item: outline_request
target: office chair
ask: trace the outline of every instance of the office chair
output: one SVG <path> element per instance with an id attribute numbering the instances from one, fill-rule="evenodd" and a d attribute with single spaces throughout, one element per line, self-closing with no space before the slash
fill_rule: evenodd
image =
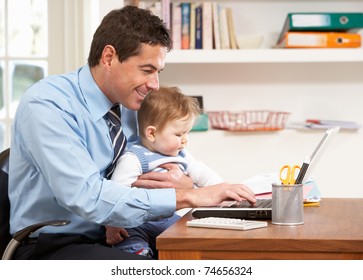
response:
<path id="1" fill-rule="evenodd" d="M 8 173 L 9 163 L 10 147 L 0 153 L 0 254 L 3 260 L 7 260 L 11 259 L 15 251 L 22 241 L 30 235 L 30 234 L 44 226 L 61 226 L 66 225 L 71 222 L 67 220 L 60 220 L 48 221 L 35 224 L 27 227 L 19 231 L 13 236 L 10 235 L 10 227 L 9 223 L 10 215 L 10 203 L 8 195 Z"/>

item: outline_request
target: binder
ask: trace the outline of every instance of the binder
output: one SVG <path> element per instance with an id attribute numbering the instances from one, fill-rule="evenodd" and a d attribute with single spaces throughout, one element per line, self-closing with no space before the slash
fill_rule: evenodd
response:
<path id="1" fill-rule="evenodd" d="M 293 31 L 348 31 L 357 30 L 363 28 L 363 13 L 353 12 L 341 13 L 337 13 L 316 12 L 312 13 L 288 13 L 284 23 L 284 25 L 279 37 L 278 41 L 280 41 L 286 32 Z"/>
<path id="2" fill-rule="evenodd" d="M 356 33 L 332 32 L 287 32 L 282 38 L 280 42 L 278 42 L 277 47 L 284 48 L 356 48 L 361 46 L 361 35 Z"/>

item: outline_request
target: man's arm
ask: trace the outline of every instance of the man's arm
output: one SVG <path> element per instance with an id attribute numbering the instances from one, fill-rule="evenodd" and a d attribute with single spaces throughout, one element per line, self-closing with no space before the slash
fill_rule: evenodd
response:
<path id="1" fill-rule="evenodd" d="M 192 180 L 181 172 L 179 168 L 174 164 L 167 164 L 162 167 L 169 169 L 167 172 L 152 172 L 141 175 L 137 181 L 132 186 L 147 188 L 174 188 L 176 192 L 176 209 L 191 207 L 214 206 L 226 200 L 234 200 L 239 201 L 246 199 L 252 204 L 256 202 L 255 195 L 247 186 L 240 184 L 235 184 L 223 183 L 203 188 L 194 189 Z"/>
<path id="2" fill-rule="evenodd" d="M 190 207 L 202 207 L 215 206 L 226 200 L 232 200 L 241 201 L 246 198 L 251 204 L 255 204 L 256 200 L 254 193 L 246 186 L 241 184 L 236 184 L 222 183 L 217 185 L 216 185 L 205 188 L 189 189 L 176 189 L 176 208 L 179 209 Z"/>

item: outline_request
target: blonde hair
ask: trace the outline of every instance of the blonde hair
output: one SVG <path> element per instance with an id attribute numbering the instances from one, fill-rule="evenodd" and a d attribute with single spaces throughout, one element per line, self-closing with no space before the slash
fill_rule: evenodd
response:
<path id="1" fill-rule="evenodd" d="M 140 136 L 144 137 L 145 130 L 149 125 L 155 126 L 158 130 L 162 130 L 166 125 L 170 121 L 187 117 L 197 117 L 201 111 L 197 99 L 190 96 L 184 95 L 178 87 L 169 87 L 163 86 L 157 91 L 153 91 L 148 94 L 143 101 L 139 110 L 138 111 L 138 119 Z"/>

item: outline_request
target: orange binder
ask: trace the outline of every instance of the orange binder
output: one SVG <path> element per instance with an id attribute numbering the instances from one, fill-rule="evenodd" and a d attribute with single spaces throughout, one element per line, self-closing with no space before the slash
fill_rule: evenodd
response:
<path id="1" fill-rule="evenodd" d="M 331 32 L 305 32 L 302 31 L 298 32 L 286 32 L 285 34 L 277 45 L 277 47 L 284 48 L 356 48 L 361 46 L 361 35 L 357 33 Z"/>

